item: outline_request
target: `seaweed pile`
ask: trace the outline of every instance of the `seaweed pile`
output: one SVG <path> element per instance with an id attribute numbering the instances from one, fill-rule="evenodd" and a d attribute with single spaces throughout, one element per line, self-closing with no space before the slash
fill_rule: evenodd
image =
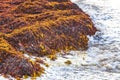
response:
<path id="1" fill-rule="evenodd" d="M 25 57 L 24 54 L 33 55 L 38 57 L 40 56 L 44 56 L 53 55 L 58 52 L 62 50 L 66 52 L 67 51 L 72 50 L 87 49 L 88 41 L 87 35 L 94 35 L 96 31 L 96 29 L 88 15 L 83 12 L 77 5 L 73 3 L 68 0 L 0 0 L 0 51 L 0 73 L 10 75 L 14 77 L 22 77 L 25 75 L 30 76 L 34 76 L 34 75 L 38 76 L 42 73 L 43 73 L 44 69 L 34 61 L 32 61 L 28 58 Z"/>
<path id="2" fill-rule="evenodd" d="M 17 52 L 7 41 L 2 38 L 0 38 L 0 73 L 5 74 L 7 76 L 6 74 L 8 74 L 12 76 L 17 78 L 25 76 L 30 76 L 35 77 L 41 75 L 42 72 L 43 74 L 44 69 L 42 67 L 41 68 L 39 64 L 34 61 L 32 61 L 28 58 L 24 57 L 22 53 L 21 52 Z"/>

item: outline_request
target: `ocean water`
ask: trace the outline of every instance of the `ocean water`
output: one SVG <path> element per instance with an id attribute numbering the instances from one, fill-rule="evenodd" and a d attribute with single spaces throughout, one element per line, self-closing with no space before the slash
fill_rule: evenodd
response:
<path id="1" fill-rule="evenodd" d="M 52 61 L 45 57 L 43 59 L 50 65 L 49 67 L 45 67 L 46 71 L 45 72 L 42 76 L 37 78 L 37 80 L 120 80 L 120 7 L 119 0 L 70 0 L 75 3 L 84 11 L 88 14 L 89 14 L 95 26 L 99 31 L 93 36 L 88 36 L 89 38 L 89 49 L 86 51 L 73 51 L 69 52 L 69 55 L 56 55 L 58 56 L 57 60 L 53 61 Z M 72 64 L 68 65 L 67 66 L 64 62 L 68 61 L 67 60 L 71 61 Z M 1 76 L 0 79 L 1 80 L 8 80 L 10 79 L 6 79 Z M 29 80 L 30 80 L 30 78 L 26 79 Z"/>

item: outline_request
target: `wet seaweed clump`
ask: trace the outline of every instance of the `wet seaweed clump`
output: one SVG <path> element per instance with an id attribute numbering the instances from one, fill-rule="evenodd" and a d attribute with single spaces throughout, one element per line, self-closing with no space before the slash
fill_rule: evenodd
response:
<path id="1" fill-rule="evenodd" d="M 64 62 L 66 65 L 69 65 L 73 63 L 69 60 L 68 60 Z"/>
<path id="2" fill-rule="evenodd" d="M 50 60 L 55 60 L 56 58 L 55 54 L 62 51 L 66 52 L 72 50 L 83 50 L 87 49 L 88 45 L 88 40 L 87 35 L 94 35 L 96 31 L 96 28 L 95 28 L 93 23 L 89 17 L 89 15 L 85 14 L 77 5 L 73 3 L 69 0 L 0 0 L 0 51 L 0 74 L 6 74 L 10 75 L 14 77 L 21 77 L 24 75 L 32 76 L 41 74 L 44 70 L 43 68 L 34 61 L 31 61 L 31 59 L 25 57 L 24 54 L 26 54 L 39 57 L 47 56 L 52 59 Z"/>
<path id="3" fill-rule="evenodd" d="M 22 53 L 18 52 L 10 45 L 9 44 L 7 41 L 1 38 L 0 39 L 0 73 L 6 75 L 11 75 L 13 77 L 18 78 L 22 78 L 24 76 L 30 76 L 34 77 L 42 75 L 40 74 L 44 72 L 44 69 L 38 64 L 28 58 L 25 58 Z"/>

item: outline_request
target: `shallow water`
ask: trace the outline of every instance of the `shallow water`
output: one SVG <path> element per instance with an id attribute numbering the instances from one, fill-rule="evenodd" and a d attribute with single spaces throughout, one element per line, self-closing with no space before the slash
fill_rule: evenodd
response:
<path id="1" fill-rule="evenodd" d="M 89 49 L 86 51 L 71 51 L 69 55 L 58 55 L 58 59 L 54 61 L 51 61 L 47 58 L 42 58 L 48 62 L 50 66 L 51 67 L 46 68 L 46 72 L 39 78 L 36 79 L 39 80 L 120 80 L 120 39 L 120 8 L 119 1 L 117 0 L 71 0 L 75 3 L 88 14 L 89 14 L 98 30 L 100 30 L 93 36 L 88 36 L 90 40 L 89 41 Z M 69 60 L 73 63 L 70 65 L 66 65 L 64 62 L 68 60 Z M 0 80 L 4 80 L 4 78 L 0 77 Z"/>
<path id="2" fill-rule="evenodd" d="M 88 56 L 92 59 L 91 60 L 90 62 L 95 61 L 94 65 L 95 64 L 98 66 L 97 70 L 101 70 L 111 72 L 120 72 L 120 17 L 120 8 L 118 0 L 116 0 L 116 2 L 113 0 L 98 0 L 100 1 L 95 0 L 89 1 L 91 0 L 85 0 L 81 2 L 78 1 L 77 3 L 84 11 L 88 13 L 94 22 L 94 23 L 98 30 L 100 30 L 101 31 L 97 32 L 95 36 L 91 37 L 90 38 L 89 44 L 89 48 L 87 52 Z"/>

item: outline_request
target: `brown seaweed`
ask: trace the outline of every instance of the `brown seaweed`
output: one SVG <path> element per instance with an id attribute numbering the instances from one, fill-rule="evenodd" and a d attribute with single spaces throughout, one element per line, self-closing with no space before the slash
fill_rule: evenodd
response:
<path id="1" fill-rule="evenodd" d="M 87 49 L 88 45 L 88 40 L 87 35 L 94 35 L 96 31 L 96 28 L 95 28 L 93 23 L 87 14 L 84 13 L 77 5 L 73 3 L 68 0 L 0 0 L 0 51 L 0 74 L 5 74 L 10 75 L 14 77 L 22 77 L 25 75 L 29 76 L 38 75 L 42 73 L 43 73 L 44 69 L 34 61 L 32 61 L 28 58 L 26 58 L 23 54 L 33 55 L 38 57 L 41 56 L 48 56 L 53 60 L 57 59 L 56 58 L 54 54 L 61 51 L 61 50 L 65 51 L 76 50 L 83 49 L 81 50 Z"/>
<path id="2" fill-rule="evenodd" d="M 38 64 L 28 58 L 24 57 L 22 53 L 18 52 L 10 45 L 9 44 L 7 41 L 1 38 L 0 39 L 0 73 L 3 74 L 11 75 L 13 77 L 17 77 L 15 78 L 19 77 L 23 77 L 24 75 L 31 76 L 37 76 L 41 75 L 42 72 L 43 74 L 44 69 Z"/>

